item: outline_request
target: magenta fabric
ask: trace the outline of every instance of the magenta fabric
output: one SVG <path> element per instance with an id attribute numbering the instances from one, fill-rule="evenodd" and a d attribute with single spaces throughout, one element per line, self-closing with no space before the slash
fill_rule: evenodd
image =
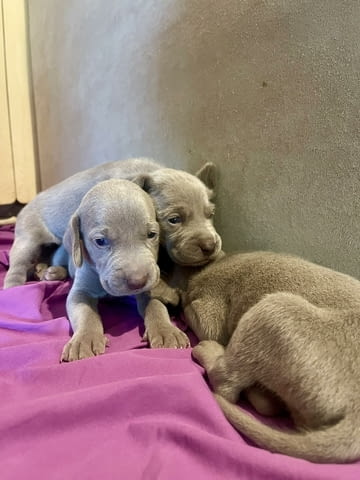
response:
<path id="1" fill-rule="evenodd" d="M 202 369 L 191 360 L 191 350 L 149 349 L 141 341 L 143 327 L 132 299 L 114 299 L 101 302 L 101 312 L 110 344 L 103 356 L 66 364 L 59 364 L 60 351 L 69 337 L 69 323 L 66 317 L 65 300 L 71 283 L 67 282 L 35 282 L 0 292 L 0 479 L 5 480 L 123 479 L 130 480 L 182 480 L 243 479 L 358 480 L 360 476 L 360 463 L 345 465 L 320 465 L 268 452 L 251 445 L 229 425 L 213 398 L 204 379 Z M 13 227 L 0 227 L 0 286 L 8 264 L 8 252 L 13 239 Z"/>

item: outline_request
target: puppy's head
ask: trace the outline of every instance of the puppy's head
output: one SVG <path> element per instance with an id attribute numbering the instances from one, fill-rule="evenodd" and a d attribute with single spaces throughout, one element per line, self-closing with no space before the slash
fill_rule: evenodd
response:
<path id="1" fill-rule="evenodd" d="M 203 265 L 215 259 L 221 250 L 221 239 L 213 225 L 214 205 L 210 202 L 215 184 L 215 166 L 207 162 L 195 176 L 183 171 L 165 168 L 157 170 L 149 174 L 139 176 L 134 181 L 150 194 L 154 202 L 161 231 L 160 242 L 167 250 L 170 257 L 175 263 L 185 266 L 196 266 Z"/>
<path id="2" fill-rule="evenodd" d="M 68 251 L 70 243 L 73 261 L 76 267 L 80 267 L 85 260 L 97 271 L 101 285 L 108 294 L 115 296 L 138 294 L 154 287 L 159 279 L 159 269 L 157 265 L 157 258 L 159 242 L 159 226 L 156 220 L 155 210 L 151 199 L 138 185 L 126 180 L 117 180 L 113 179 L 102 182 L 93 187 L 84 197 L 78 209 L 71 219 L 64 241 Z"/>

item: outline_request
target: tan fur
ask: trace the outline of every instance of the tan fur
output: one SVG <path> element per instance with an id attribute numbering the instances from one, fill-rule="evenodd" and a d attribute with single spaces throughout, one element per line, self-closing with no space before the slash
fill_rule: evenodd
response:
<path id="1" fill-rule="evenodd" d="M 161 265 L 162 272 L 168 282 L 168 276 L 173 277 L 173 285 L 181 286 L 175 278 L 173 273 L 181 272 L 182 278 L 186 278 L 201 267 L 221 257 L 221 238 L 214 229 L 212 221 L 214 207 L 210 202 L 215 184 L 215 168 L 213 164 L 207 163 L 194 176 L 171 169 L 164 169 L 158 170 L 149 175 L 142 175 L 135 179 L 149 194 L 153 200 L 157 213 L 161 233 L 160 242 L 164 248 L 163 252 L 167 258 Z M 156 348 L 162 347 L 169 348 L 185 348 L 190 346 L 189 340 L 186 334 L 172 324 L 165 303 L 176 303 L 176 295 L 170 294 L 170 298 L 165 296 L 163 283 L 158 286 L 158 294 L 150 295 L 146 293 L 137 298 L 138 310 L 144 319 L 145 327 L 144 340 L 149 341 L 151 347 Z M 173 224 L 169 221 L 176 216 L 181 217 L 181 223 Z"/>
<path id="2" fill-rule="evenodd" d="M 157 217 L 161 226 L 161 239 L 172 261 L 183 266 L 194 266 L 207 264 L 209 260 L 207 253 L 212 254 L 220 250 L 219 238 L 212 225 L 212 218 L 214 209 L 209 200 L 211 192 L 204 188 L 199 188 L 199 181 L 195 176 L 179 177 L 178 181 L 174 182 L 178 174 L 171 169 L 163 169 L 153 173 L 146 183 L 145 190 L 151 195 L 156 206 Z M 179 215 L 184 221 L 177 225 L 172 225 L 168 220 L 175 215 Z M 199 256 L 199 248 L 205 255 Z M 188 227 L 184 230 L 184 222 Z"/>
<path id="3" fill-rule="evenodd" d="M 295 257 L 267 252 L 256 252 L 229 256 L 206 267 L 190 279 L 187 291 L 182 297 L 188 323 L 202 342 L 194 348 L 193 355 L 205 368 L 219 404 L 234 427 L 261 446 L 272 451 L 303 458 L 316 462 L 346 462 L 360 459 L 360 282 L 348 276 Z M 271 392 L 284 402 L 298 430 L 284 431 L 265 425 L 235 405 L 241 394 L 254 386 L 261 386 L 265 392 Z"/>

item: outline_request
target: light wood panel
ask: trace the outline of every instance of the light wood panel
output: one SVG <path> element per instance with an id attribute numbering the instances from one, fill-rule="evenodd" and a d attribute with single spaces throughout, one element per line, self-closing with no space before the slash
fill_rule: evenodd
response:
<path id="1" fill-rule="evenodd" d="M 33 125 L 32 110 L 30 93 L 27 24 L 26 10 L 24 0 L 2 0 L 3 12 L 3 19 L 5 38 L 5 58 L 7 78 L 7 86 L 10 120 L 16 196 L 19 202 L 26 203 L 36 195 L 36 170 L 34 146 Z"/>
<path id="2" fill-rule="evenodd" d="M 3 10 L 2 6 L 3 0 L 1 0 L 0 3 L 0 204 L 12 204 L 16 199 L 16 194 L 14 173 L 13 164 L 9 115 L 7 95 L 7 83 L 6 78 L 5 55 L 3 20 Z"/>

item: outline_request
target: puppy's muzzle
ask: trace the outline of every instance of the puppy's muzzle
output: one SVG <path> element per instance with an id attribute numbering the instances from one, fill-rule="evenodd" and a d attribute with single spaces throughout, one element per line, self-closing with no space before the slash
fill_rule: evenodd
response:
<path id="1" fill-rule="evenodd" d="M 202 252 L 205 256 L 211 256 L 216 250 L 218 246 L 218 242 L 217 239 L 213 238 L 207 238 L 209 239 L 200 240 L 199 242 L 199 246 Z"/>
<path id="2" fill-rule="evenodd" d="M 126 282 L 127 286 L 130 291 L 140 290 L 144 288 L 148 282 L 149 276 L 146 272 L 146 274 L 140 274 L 142 273 L 138 274 L 134 274 L 126 278 Z"/>
<path id="3" fill-rule="evenodd" d="M 103 287 L 109 295 L 118 296 L 131 295 L 138 294 L 151 289 L 158 282 L 160 273 L 158 267 L 155 263 L 153 266 L 147 268 L 143 267 L 134 269 L 124 268 L 116 268 L 111 270 L 110 274 L 102 276 L 101 281 Z"/>

